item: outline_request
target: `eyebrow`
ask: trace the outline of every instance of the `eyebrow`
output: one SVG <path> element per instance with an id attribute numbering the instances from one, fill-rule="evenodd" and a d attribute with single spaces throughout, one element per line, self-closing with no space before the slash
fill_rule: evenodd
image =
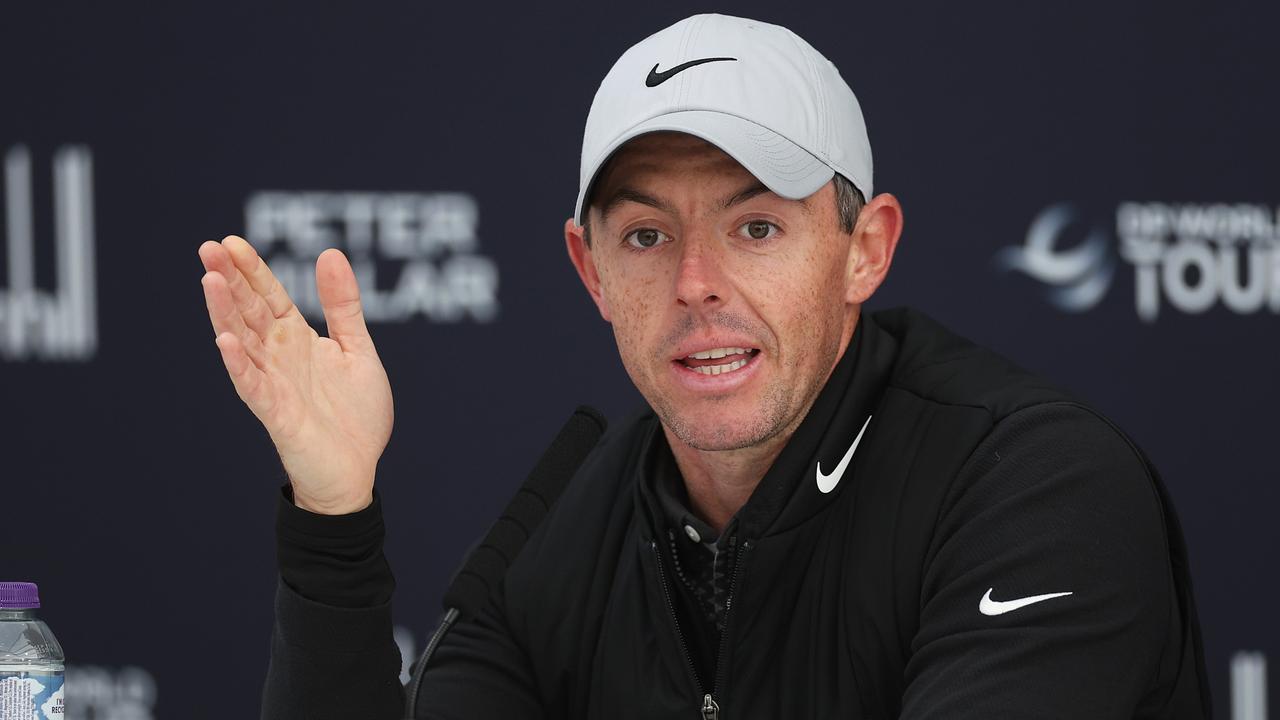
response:
<path id="1" fill-rule="evenodd" d="M 626 202 L 632 202 L 652 207 L 674 215 L 676 211 L 669 203 L 634 189 L 623 186 L 619 188 L 612 193 L 602 207 L 602 220 L 607 219 L 610 212 L 618 206 Z"/>
<path id="2" fill-rule="evenodd" d="M 747 201 L 759 195 L 771 192 L 763 183 L 757 181 L 745 188 L 721 201 L 721 209 L 728 209 L 736 205 Z"/>
<path id="3" fill-rule="evenodd" d="M 725 210 L 763 194 L 773 193 L 773 191 L 758 180 L 736 193 L 728 197 L 721 202 L 721 209 Z M 811 214 L 812 210 L 808 197 L 794 201 L 799 204 L 802 211 L 806 214 Z"/>

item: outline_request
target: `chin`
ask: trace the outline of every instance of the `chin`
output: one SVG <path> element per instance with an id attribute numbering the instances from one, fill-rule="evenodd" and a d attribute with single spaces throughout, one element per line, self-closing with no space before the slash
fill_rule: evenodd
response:
<path id="1" fill-rule="evenodd" d="M 695 428 L 678 422 L 672 423 L 664 420 L 664 423 L 681 442 L 694 449 L 701 451 L 730 451 L 752 446 L 761 441 L 760 433 L 738 427 L 721 426 L 714 428 L 708 428 L 701 426 Z"/>
<path id="2" fill-rule="evenodd" d="M 786 426 L 787 416 L 785 408 L 776 403 L 758 401 L 749 408 L 736 408 L 721 406 L 696 409 L 688 408 L 675 408 L 667 403 L 655 403 L 654 408 L 665 427 L 685 445 L 700 451 L 731 451 L 758 445 L 775 437 Z"/>

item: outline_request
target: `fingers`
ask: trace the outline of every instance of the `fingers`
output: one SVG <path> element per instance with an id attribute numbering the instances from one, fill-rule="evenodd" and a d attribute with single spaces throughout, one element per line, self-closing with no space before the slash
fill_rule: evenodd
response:
<path id="1" fill-rule="evenodd" d="M 329 337 L 338 342 L 346 352 L 373 352 L 373 344 L 366 326 L 361 304 L 358 285 L 351 265 L 338 249 L 329 248 L 318 257 L 316 267 L 317 290 L 327 324 Z"/>
<path id="2" fill-rule="evenodd" d="M 274 318 L 281 318 L 294 310 L 293 302 L 279 281 L 249 243 L 242 238 L 232 235 L 223 240 L 222 245 L 230 255 L 235 265 L 239 269 L 250 286 L 263 299 Z"/>
<path id="3" fill-rule="evenodd" d="M 251 361 L 239 339 L 233 333 L 220 333 L 215 341 L 219 349 L 225 366 L 239 397 L 259 419 L 266 417 L 270 410 L 271 399 L 265 373 Z"/>
<path id="4" fill-rule="evenodd" d="M 202 244 L 199 254 L 208 272 L 202 282 L 205 286 L 207 304 L 216 332 L 236 335 L 249 358 L 260 366 L 263 355 L 263 338 L 269 337 L 274 321 L 297 310 L 283 286 L 248 242 L 237 236 L 229 236 L 220 243 L 210 241 Z M 357 281 L 349 262 L 339 250 L 329 248 L 318 257 L 316 268 L 317 290 L 328 327 L 329 337 L 339 343 L 344 351 L 371 353 L 375 351 L 364 318 Z"/>
<path id="5" fill-rule="evenodd" d="M 252 289 L 241 272 L 234 263 L 230 254 L 222 244 L 214 241 L 207 241 L 199 247 L 199 255 L 206 270 L 219 273 L 223 276 L 244 322 L 261 337 L 267 337 L 272 323 L 275 319 L 265 300 Z"/>
<path id="6" fill-rule="evenodd" d="M 265 357 L 265 351 L 260 336 L 246 325 L 223 275 L 216 271 L 209 271 L 203 277 L 201 281 L 211 322 L 217 335 L 228 334 L 240 340 L 239 344 L 255 364 L 261 365 Z"/>

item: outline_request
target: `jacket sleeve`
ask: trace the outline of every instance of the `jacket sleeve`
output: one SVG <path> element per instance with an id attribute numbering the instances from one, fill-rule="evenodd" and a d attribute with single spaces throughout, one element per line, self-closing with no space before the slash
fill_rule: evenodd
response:
<path id="1" fill-rule="evenodd" d="M 265 720 L 323 720 L 328 719 L 399 720 L 403 719 L 403 691 L 399 681 L 401 659 L 393 638 L 390 600 L 395 582 L 383 553 L 384 532 L 379 497 L 375 489 L 374 503 L 360 512 L 337 516 L 316 515 L 296 507 L 286 485 L 277 506 L 277 550 L 280 575 L 276 593 L 270 662 L 262 698 L 261 717 Z"/>
<path id="2" fill-rule="evenodd" d="M 367 608 L 341 608 L 306 599 L 281 581 L 277 588 L 270 660 L 262 701 L 262 720 L 351 720 L 401 720 L 403 716 L 403 690 L 399 681 L 400 657 L 393 639 L 389 604 Z"/>
<path id="3" fill-rule="evenodd" d="M 1130 718 L 1160 711 L 1162 679 L 1181 656 L 1177 606 L 1162 508 L 1146 464 L 1117 430 L 1087 410 L 1067 403 L 1025 409 L 1000 422 L 974 453 L 948 493 L 924 567 L 920 621 L 906 669 L 902 717 L 917 720 L 928 718 Z"/>
<path id="4" fill-rule="evenodd" d="M 440 643 L 424 676 L 415 717 L 433 720 L 542 720 L 546 715 L 536 688 L 531 665 L 527 655 L 513 635 L 499 607 L 501 600 L 496 598 L 474 617 L 460 619 Z"/>
<path id="5" fill-rule="evenodd" d="M 280 578 L 277 588 L 270 660 L 262 701 L 261 716 L 264 720 L 403 720 L 406 693 L 400 683 L 401 659 L 393 637 L 391 607 L 394 579 L 383 554 L 383 528 L 379 494 L 369 508 L 346 516 L 320 516 L 295 507 L 286 487 L 277 510 L 277 536 Z M 437 649 L 426 674 L 414 717 L 431 719 L 542 718 L 542 712 L 532 682 L 528 661 L 502 620 L 497 599 L 479 617 L 459 619 Z"/>

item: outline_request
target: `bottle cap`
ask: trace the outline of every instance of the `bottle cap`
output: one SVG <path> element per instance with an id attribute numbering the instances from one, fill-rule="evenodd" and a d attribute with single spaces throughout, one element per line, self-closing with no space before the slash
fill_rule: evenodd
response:
<path id="1" fill-rule="evenodd" d="M 37 584 L 27 582 L 0 582 L 0 609 L 31 609 L 40 608 Z"/>

